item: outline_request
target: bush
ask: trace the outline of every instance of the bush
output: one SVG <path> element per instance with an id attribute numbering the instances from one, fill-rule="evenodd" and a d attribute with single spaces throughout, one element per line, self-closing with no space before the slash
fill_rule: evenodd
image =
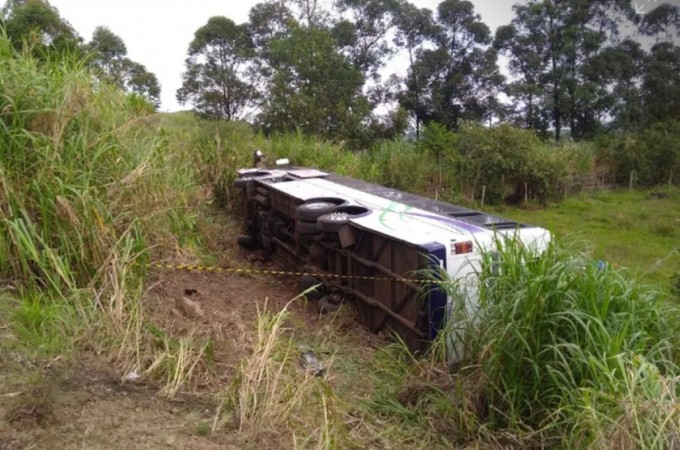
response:
<path id="1" fill-rule="evenodd" d="M 612 166 L 617 184 L 628 185 L 632 173 L 634 173 L 634 179 L 637 185 L 648 186 L 677 182 L 680 177 L 680 121 L 667 121 L 653 124 L 639 134 L 629 134 L 617 137 L 598 138 L 598 154 Z"/>
<path id="2" fill-rule="evenodd" d="M 676 183 L 680 182 L 680 121 L 667 121 L 654 124 L 643 132 L 640 137 L 638 150 L 643 150 L 648 157 L 652 169 L 642 181 L 648 185 L 661 184 L 667 183 L 671 185 L 674 179 Z"/>
<path id="3" fill-rule="evenodd" d="M 542 202 L 561 194 L 568 175 L 568 163 L 561 153 L 562 149 L 544 145 L 533 132 L 504 125 L 493 128 L 485 128 L 479 125 L 467 124 L 462 127 L 458 137 L 458 150 L 461 156 L 457 174 L 465 183 L 465 189 L 472 197 L 479 198 L 485 185 L 485 202 L 490 203 L 498 203 L 505 199 L 510 202 L 518 203 L 528 194 Z"/>

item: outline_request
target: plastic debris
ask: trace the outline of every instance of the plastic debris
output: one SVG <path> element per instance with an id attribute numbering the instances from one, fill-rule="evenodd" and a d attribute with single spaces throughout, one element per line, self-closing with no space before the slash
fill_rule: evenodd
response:
<path id="1" fill-rule="evenodd" d="M 300 355 L 300 364 L 302 368 L 310 374 L 314 376 L 322 376 L 325 372 L 325 368 L 323 364 L 315 355 L 311 350 L 301 350 Z"/>
<path id="2" fill-rule="evenodd" d="M 137 381 L 140 377 L 140 375 L 135 371 L 137 370 L 132 370 L 124 377 L 124 381 L 128 381 L 132 382 Z"/>

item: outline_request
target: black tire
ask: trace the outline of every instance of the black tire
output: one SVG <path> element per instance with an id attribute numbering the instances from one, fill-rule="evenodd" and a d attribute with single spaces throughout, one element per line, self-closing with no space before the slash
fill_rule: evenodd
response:
<path id="1" fill-rule="evenodd" d="M 300 289 L 302 293 L 312 288 L 316 287 L 315 289 L 310 291 L 305 294 L 305 297 L 309 300 L 313 301 L 317 301 L 326 295 L 323 285 L 322 281 L 315 277 L 305 275 L 300 278 Z"/>
<path id="2" fill-rule="evenodd" d="M 346 225 L 349 221 L 347 216 L 343 214 L 331 213 L 318 218 L 316 223 L 317 229 L 324 232 L 333 233 L 337 233 L 342 227 Z"/>
<path id="3" fill-rule="evenodd" d="M 323 215 L 328 214 L 334 211 L 338 206 L 334 204 L 329 202 L 318 201 L 313 202 L 305 203 L 297 207 L 296 211 L 297 213 L 297 217 L 302 220 L 313 221 L 319 217 Z"/>
<path id="4" fill-rule="evenodd" d="M 339 310 L 342 305 L 342 297 L 337 294 L 330 294 L 326 295 L 319 299 L 318 304 L 319 309 L 321 314 L 325 314 Z"/>
<path id="5" fill-rule="evenodd" d="M 371 213 L 370 209 L 361 206 L 349 205 L 344 206 L 340 206 L 332 213 L 321 216 L 317 219 L 317 225 L 318 229 L 325 232 L 334 233 L 338 232 L 342 227 L 348 223 L 350 219 L 362 217 Z"/>
<path id="6" fill-rule="evenodd" d="M 327 197 L 322 197 L 320 198 L 313 198 L 306 201 L 296 208 L 297 218 L 304 220 L 313 221 L 323 215 L 328 214 L 336 210 L 338 206 L 342 205 L 347 202 L 341 198 Z"/>
<path id="7" fill-rule="evenodd" d="M 297 230 L 300 234 L 307 235 L 318 234 L 320 232 L 317 226 L 317 223 L 313 221 L 297 220 L 296 225 Z"/>

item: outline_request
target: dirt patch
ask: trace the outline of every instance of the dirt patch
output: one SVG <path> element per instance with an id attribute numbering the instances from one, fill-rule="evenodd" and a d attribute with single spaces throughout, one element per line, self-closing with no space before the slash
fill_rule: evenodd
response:
<path id="1" fill-rule="evenodd" d="M 11 398 L 0 396 L 0 450 L 31 448 L 97 449 L 112 448 L 193 448 L 198 449 L 260 447 L 263 441 L 251 442 L 235 429 L 224 428 L 215 434 L 211 433 L 216 411 L 215 391 L 226 387 L 232 380 L 242 359 L 251 353 L 256 339 L 255 327 L 258 311 L 278 312 L 287 305 L 291 312 L 289 328 L 304 342 L 335 334 L 346 340 L 347 346 L 363 348 L 368 353 L 383 340 L 359 325 L 356 315 L 348 308 L 341 314 L 321 316 L 315 304 L 301 297 L 296 299 L 299 292 L 298 279 L 257 275 L 243 276 L 221 273 L 197 272 L 176 270 L 157 273 L 144 300 L 154 326 L 173 337 L 190 335 L 211 340 L 216 378 L 205 385 L 182 391 L 172 400 L 158 396 L 159 388 L 142 380 L 136 383 L 122 382 L 125 374 L 116 374 L 99 359 L 82 362 L 76 367 L 49 363 L 37 368 L 40 376 L 33 386 L 18 392 L 4 385 L 0 367 L 0 395 L 12 394 Z M 186 298 L 200 307 L 201 315 L 188 314 L 177 307 L 177 299 Z M 316 347 L 318 357 L 330 362 L 340 350 L 333 346 Z M 329 384 L 342 387 L 344 378 L 338 375 L 339 371 L 332 371 L 328 378 Z M 347 388 L 356 389 L 352 382 Z"/>
<path id="2" fill-rule="evenodd" d="M 214 409 L 207 405 L 180 400 L 168 400 L 157 397 L 152 389 L 121 384 L 118 378 L 103 369 L 97 370 L 84 366 L 76 368 L 51 368 L 44 371 L 42 380 L 34 388 L 22 393 L 11 399 L 0 423 L 0 450 L 32 448 L 39 449 L 55 448 L 74 449 L 136 448 L 145 449 L 168 448 L 195 448 L 200 449 L 233 448 L 225 435 L 218 439 L 200 435 L 214 415 Z"/>
<path id="3" fill-rule="evenodd" d="M 148 305 L 151 310 L 154 322 L 174 336 L 183 336 L 190 333 L 211 340 L 214 361 L 218 371 L 225 380 L 231 379 L 241 359 L 251 353 L 258 311 L 278 312 L 287 305 L 305 328 L 313 328 L 318 326 L 320 319 L 316 306 L 308 302 L 303 297 L 295 299 L 299 293 L 298 281 L 294 278 L 268 278 L 259 275 L 245 276 L 221 273 L 177 271 L 164 274 L 148 297 Z M 178 300 L 194 302 L 203 312 L 199 315 L 187 313 L 185 308 L 177 308 Z"/>

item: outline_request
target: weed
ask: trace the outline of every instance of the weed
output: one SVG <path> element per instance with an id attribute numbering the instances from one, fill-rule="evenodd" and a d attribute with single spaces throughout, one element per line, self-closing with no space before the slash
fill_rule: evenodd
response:
<path id="1" fill-rule="evenodd" d="M 290 316 L 287 306 L 275 314 L 267 313 L 265 308 L 257 312 L 257 339 L 251 355 L 243 360 L 231 387 L 224 395 L 213 425 L 214 430 L 220 427 L 224 420 L 234 419 L 241 433 L 258 440 L 290 438 L 295 448 L 335 448 L 353 445 L 341 412 L 338 398 L 325 379 L 331 376 L 327 368 L 320 377 L 317 372 L 305 370 L 301 363 L 299 346 L 295 341 L 292 331 L 285 326 Z M 266 428 L 272 435 L 265 436 L 261 433 Z M 287 445 L 282 441 L 276 441 L 280 445 Z"/>

